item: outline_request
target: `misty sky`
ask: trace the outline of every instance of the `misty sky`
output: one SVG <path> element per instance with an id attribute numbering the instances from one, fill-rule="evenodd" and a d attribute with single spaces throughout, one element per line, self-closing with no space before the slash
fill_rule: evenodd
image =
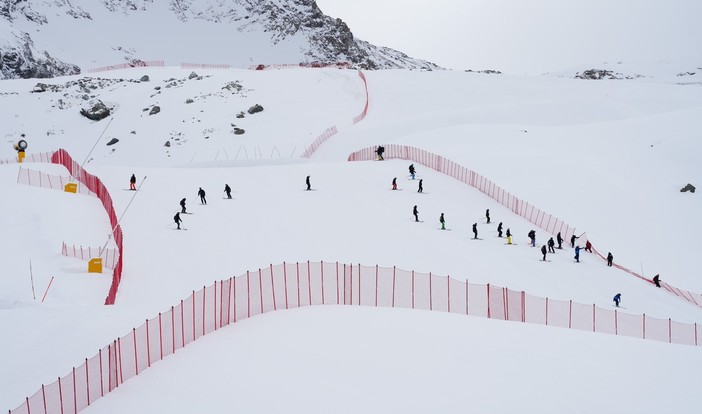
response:
<path id="1" fill-rule="evenodd" d="M 535 74 L 583 65 L 595 65 L 602 62 L 642 62 L 702 56 L 702 0 L 667 0 L 663 1 L 641 0 L 591 0 L 585 3 L 568 0 L 435 0 L 431 1 L 401 0 L 316 0 L 324 14 L 343 19 L 357 38 L 379 45 L 395 48 L 417 58 L 422 58 L 452 69 L 496 69 L 511 73 L 526 73 Z"/>

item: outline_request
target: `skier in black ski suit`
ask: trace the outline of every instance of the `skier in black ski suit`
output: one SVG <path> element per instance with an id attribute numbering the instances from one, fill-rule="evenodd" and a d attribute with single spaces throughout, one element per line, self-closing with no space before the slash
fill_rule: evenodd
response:
<path id="1" fill-rule="evenodd" d="M 445 224 L 444 213 L 441 213 L 439 221 L 440 221 L 442 231 L 443 230 L 445 230 Z"/>
<path id="2" fill-rule="evenodd" d="M 656 274 L 652 279 L 656 287 L 660 288 L 661 287 L 660 282 L 660 278 L 659 274 Z"/>
<path id="3" fill-rule="evenodd" d="M 474 239 L 478 239 L 478 236 L 477 223 L 475 223 L 472 225 L 472 229 L 474 236 L 473 240 Z"/>
<path id="4" fill-rule="evenodd" d="M 423 192 L 423 179 L 420 179 L 419 181 L 418 188 L 418 192 L 421 193 Z"/>
<path id="5" fill-rule="evenodd" d="M 487 209 L 485 215 L 486 215 L 487 223 L 488 225 L 490 222 L 490 218 L 489 209 Z"/>
<path id="6" fill-rule="evenodd" d="M 607 259 L 607 266 L 610 267 L 612 266 L 613 262 L 613 254 L 612 256 L 611 252 L 608 252 Z"/>
<path id="7" fill-rule="evenodd" d="M 502 232 L 503 224 L 501 221 L 498 225 L 497 229 L 498 233 L 498 237 L 502 238 Z"/>
<path id="8" fill-rule="evenodd" d="M 397 190 L 397 178 L 395 178 L 397 177 L 393 178 L 392 183 L 392 190 Z"/>
<path id="9" fill-rule="evenodd" d="M 184 198 L 180 201 L 181 211 L 180 213 L 186 214 L 186 198 Z"/>
<path id="10" fill-rule="evenodd" d="M 132 174 L 132 175 L 130 178 L 130 187 L 129 189 L 133 191 L 136 191 L 136 185 L 135 187 L 136 182 L 136 178 L 134 174 Z"/>
<path id="11" fill-rule="evenodd" d="M 415 218 L 416 223 L 417 222 L 419 221 L 418 218 L 418 210 L 416 204 L 413 209 L 413 214 Z"/>
<path id="12" fill-rule="evenodd" d="M 378 158 L 378 160 L 384 160 L 383 156 L 384 150 L 385 150 L 383 146 L 378 146 L 376 151 Z"/>
<path id="13" fill-rule="evenodd" d="M 311 190 L 310 176 L 308 175 L 306 178 L 306 186 L 307 186 L 306 190 Z"/>
<path id="14" fill-rule="evenodd" d="M 616 307 L 620 307 L 619 306 L 621 299 L 621 293 L 617 293 L 613 298 L 613 300 L 615 303 Z"/>
<path id="15" fill-rule="evenodd" d="M 529 239 L 532 247 L 535 247 L 535 231 L 533 230 L 531 230 L 528 234 Z"/>
<path id="16" fill-rule="evenodd" d="M 557 235 L 558 249 L 562 249 L 562 242 L 565 240 L 562 237 L 560 232 L 559 231 Z"/>
<path id="17" fill-rule="evenodd" d="M 546 245 L 542 245 L 541 250 L 542 255 L 543 253 L 543 257 L 542 261 L 546 261 L 547 250 Z"/>
<path id="18" fill-rule="evenodd" d="M 555 253 L 555 252 L 554 248 L 555 244 L 553 237 L 551 237 L 548 242 L 548 249 L 549 253 Z"/>
<path id="19" fill-rule="evenodd" d="M 413 181 L 415 178 L 415 172 L 416 172 L 415 168 L 413 164 L 412 163 L 409 167 L 409 172 Z"/>
<path id="20" fill-rule="evenodd" d="M 198 193 L 197 193 L 201 200 L 201 204 L 207 204 L 205 196 L 206 195 L 204 190 L 200 187 Z"/>
<path id="21" fill-rule="evenodd" d="M 573 234 L 571 237 L 570 241 L 571 245 L 571 247 L 575 247 L 575 240 L 579 238 L 580 237 L 578 237 Z"/>
<path id="22" fill-rule="evenodd" d="M 230 199 L 232 198 L 231 193 L 231 187 L 227 184 L 225 184 L 224 192 L 226 193 L 228 199 Z"/>
<path id="23" fill-rule="evenodd" d="M 177 225 L 177 229 L 180 229 L 180 224 L 182 221 L 180 217 L 180 213 L 177 212 L 173 218 L 175 222 Z"/>

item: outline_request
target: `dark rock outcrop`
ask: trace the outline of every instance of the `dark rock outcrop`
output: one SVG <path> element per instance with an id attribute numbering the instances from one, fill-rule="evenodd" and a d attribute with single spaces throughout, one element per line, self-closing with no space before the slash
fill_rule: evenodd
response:
<path id="1" fill-rule="evenodd" d="M 264 109 L 261 105 L 257 104 L 249 108 L 247 112 L 250 114 L 253 114 L 258 113 L 263 111 Z"/>
<path id="2" fill-rule="evenodd" d="M 91 120 L 98 121 L 110 116 L 112 110 L 106 106 L 102 101 L 97 101 L 93 106 L 88 109 L 84 108 L 80 110 L 80 114 Z"/>
<path id="3" fill-rule="evenodd" d="M 689 183 L 687 185 L 680 190 L 680 192 L 688 192 L 695 193 L 696 187 Z"/>

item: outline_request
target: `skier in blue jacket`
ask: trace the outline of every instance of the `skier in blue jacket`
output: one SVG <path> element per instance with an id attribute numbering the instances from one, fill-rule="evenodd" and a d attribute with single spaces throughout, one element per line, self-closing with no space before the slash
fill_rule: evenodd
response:
<path id="1" fill-rule="evenodd" d="M 575 257 L 574 257 L 577 263 L 578 262 L 579 264 L 579 256 L 581 248 L 580 246 L 576 246 L 575 249 Z"/>
<path id="2" fill-rule="evenodd" d="M 613 298 L 613 300 L 615 303 L 616 307 L 620 307 L 619 306 L 621 299 L 621 293 L 617 293 Z"/>

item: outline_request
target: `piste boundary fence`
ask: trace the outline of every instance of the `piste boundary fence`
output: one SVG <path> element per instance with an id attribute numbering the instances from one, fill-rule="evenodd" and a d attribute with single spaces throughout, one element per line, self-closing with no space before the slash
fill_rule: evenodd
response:
<path id="1" fill-rule="evenodd" d="M 65 185 L 72 182 L 71 178 L 66 176 L 55 175 L 44 173 L 45 172 L 20 167 L 18 174 L 17 183 L 20 184 L 64 191 L 65 189 Z M 87 195 L 92 194 L 84 184 L 80 183 L 76 183 L 76 192 L 80 194 Z"/>
<path id="2" fill-rule="evenodd" d="M 52 154 L 51 159 L 51 163 L 63 165 L 69 172 L 69 174 L 85 186 L 100 200 L 109 218 L 113 239 L 116 244 L 119 255 L 113 269 L 112 282 L 106 299 L 105 300 L 105 305 L 111 305 L 115 303 L 116 296 L 122 276 L 123 260 L 123 235 L 121 227 L 118 223 L 116 212 L 114 208 L 111 196 L 106 187 L 99 178 L 89 173 L 73 160 L 69 153 L 65 149 L 60 149 Z"/>
<path id="3" fill-rule="evenodd" d="M 385 147 L 384 158 L 409 160 L 422 165 L 449 176 L 480 191 L 509 209 L 515 214 L 527 220 L 541 229 L 551 234 L 561 232 L 564 239 L 569 240 L 571 236 L 575 234 L 575 228 L 561 220 L 526 202 L 513 195 L 481 175 L 457 163 L 441 156 L 419 148 L 405 145 L 390 144 Z M 682 290 L 665 283 L 661 283 L 662 287 L 669 292 L 697 306 L 702 308 L 702 294 Z M 377 159 L 376 146 L 362 149 L 349 155 L 348 161 L 369 161 Z M 613 264 L 613 266 L 649 283 L 653 283 L 651 280 L 636 272 L 618 264 Z M 606 261 L 606 257 L 593 248 L 593 250 L 602 260 Z"/>
<path id="4" fill-rule="evenodd" d="M 320 135 L 314 141 L 305 151 L 302 155 L 303 158 L 310 158 L 319 147 L 330 138 L 338 133 L 336 125 L 328 128 Z M 368 111 L 369 99 L 367 81 L 365 75 L 359 69 L 358 74 L 364 84 L 365 100 L 364 107 L 361 113 L 353 118 L 352 121 L 354 125 L 363 120 L 366 116 Z"/>
<path id="5" fill-rule="evenodd" d="M 103 263 L 105 267 L 113 269 L 116 265 L 119 254 L 118 249 L 107 248 L 103 249 L 99 247 L 86 247 L 73 245 L 69 245 L 63 241 L 61 254 L 66 257 L 70 257 L 86 261 L 88 261 L 95 257 L 104 256 L 105 259 Z"/>
<path id="6" fill-rule="evenodd" d="M 340 305 L 414 309 L 446 312 L 506 321 L 521 322 L 696 346 L 702 342 L 702 335 L 696 324 L 687 324 L 674 321 L 624 313 L 591 305 L 539 297 L 497 286 L 474 284 L 448 277 L 384 267 L 319 262 L 283 263 L 220 281 L 191 294 L 176 305 L 152 318 L 122 337 L 116 339 L 52 384 L 45 385 L 8 414 L 55 413 L 77 413 L 155 363 L 201 337 L 238 321 L 268 312 L 317 305 Z"/>

